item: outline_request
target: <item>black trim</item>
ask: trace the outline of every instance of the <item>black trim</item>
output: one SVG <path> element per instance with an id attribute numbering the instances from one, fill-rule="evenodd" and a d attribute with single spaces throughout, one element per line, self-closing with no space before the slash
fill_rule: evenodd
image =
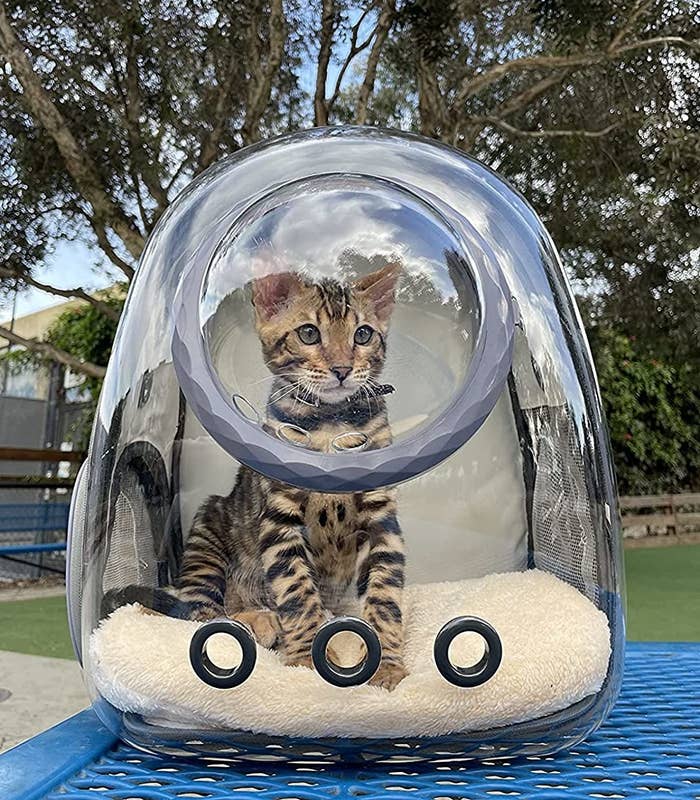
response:
<path id="1" fill-rule="evenodd" d="M 166 550 L 164 554 L 168 567 L 170 582 L 174 581 L 175 577 L 179 575 L 184 549 L 180 500 L 180 466 L 182 455 L 187 406 L 183 393 L 179 390 L 178 411 L 178 420 L 171 454 L 170 507 L 170 511 L 168 515 L 165 542 Z"/>
<path id="2" fill-rule="evenodd" d="M 463 616 L 452 619 L 442 627 L 436 637 L 434 645 L 434 659 L 439 672 L 449 682 L 457 686 L 468 688 L 484 684 L 497 672 L 502 659 L 502 647 L 500 638 L 495 628 L 483 619 Z M 449 656 L 449 648 L 454 639 L 463 632 L 476 632 L 484 639 L 484 653 L 477 663 L 469 667 L 460 667 L 453 664 Z"/>
<path id="3" fill-rule="evenodd" d="M 526 518 L 527 530 L 527 547 L 528 569 L 535 569 L 534 552 L 533 511 L 534 505 L 534 494 L 536 474 L 536 465 L 534 444 L 525 413 L 520 404 L 512 370 L 508 377 L 507 385 L 511 403 L 523 464 L 523 479 L 525 490 Z M 516 336 L 520 335 L 516 330 Z"/>
<path id="4" fill-rule="evenodd" d="M 83 537 L 88 546 L 85 556 L 86 560 L 92 563 L 99 557 L 101 561 L 100 574 L 104 571 L 105 561 L 109 548 L 111 516 L 109 512 L 109 503 L 118 443 L 121 432 L 123 414 L 128 393 L 119 400 L 114 409 L 108 430 L 101 426 L 98 420 L 92 442 L 90 446 L 87 471 L 85 478 L 87 482 L 86 529 L 96 531 L 96 535 Z M 100 453 L 100 469 L 95 471 L 100 478 L 93 490 L 91 479 L 94 473 L 92 463 L 95 458 L 94 453 Z M 94 494 L 94 502 L 91 501 L 90 494 L 92 489 Z"/>
<path id="5" fill-rule="evenodd" d="M 370 624 L 360 618 L 349 616 L 341 616 L 326 622 L 319 630 L 314 639 L 312 647 L 312 659 L 315 667 L 320 676 L 330 684 L 341 687 L 357 686 L 366 682 L 373 676 L 380 666 L 382 649 L 378 636 Z M 332 637 L 337 633 L 348 631 L 356 634 L 363 640 L 366 650 L 365 656 L 357 665 L 350 667 L 344 667 L 337 664 L 330 659 L 327 654 L 327 647 Z"/>
<path id="6" fill-rule="evenodd" d="M 190 643 L 189 654 L 190 662 L 194 671 L 202 681 L 215 688 L 227 689 L 236 687 L 243 683 L 251 674 L 255 666 L 257 654 L 255 641 L 246 627 L 235 620 L 215 620 L 202 625 L 193 635 Z M 229 635 L 237 641 L 241 649 L 242 655 L 240 664 L 233 668 L 222 668 L 212 662 L 206 653 L 206 645 L 209 638 L 216 633 L 224 633 Z"/>

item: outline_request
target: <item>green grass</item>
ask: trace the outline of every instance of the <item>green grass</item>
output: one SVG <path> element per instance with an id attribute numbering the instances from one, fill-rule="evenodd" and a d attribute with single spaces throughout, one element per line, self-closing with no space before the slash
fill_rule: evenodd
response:
<path id="1" fill-rule="evenodd" d="M 642 548 L 627 550 L 625 556 L 627 583 L 627 635 L 629 640 L 672 641 L 700 641 L 700 545 L 680 545 L 660 548 Z"/>
<path id="2" fill-rule="evenodd" d="M 700 544 L 659 548 L 642 548 L 625 551 L 628 600 L 628 638 L 633 640 L 700 641 Z M 73 653 L 68 630 L 64 597 L 53 597 L 0 603 L 0 650 L 73 659 Z"/>
<path id="3" fill-rule="evenodd" d="M 74 659 L 68 628 L 65 597 L 51 597 L 16 601 L 0 601 L 0 649 L 36 655 L 50 656 L 69 659 Z"/>

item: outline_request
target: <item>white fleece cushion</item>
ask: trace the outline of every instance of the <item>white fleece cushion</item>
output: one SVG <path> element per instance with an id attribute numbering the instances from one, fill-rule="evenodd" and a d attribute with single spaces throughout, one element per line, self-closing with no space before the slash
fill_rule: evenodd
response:
<path id="1" fill-rule="evenodd" d="M 199 624 L 146 613 L 137 605 L 126 606 L 117 610 L 93 632 L 90 645 L 93 679 L 102 696 L 119 709 L 139 713 L 159 724 L 239 730 L 300 737 L 391 737 L 430 736 L 487 729 L 539 717 L 565 708 L 600 689 L 606 674 L 611 649 L 607 617 L 574 588 L 545 572 L 533 570 L 494 575 L 475 580 L 408 586 L 405 593 L 406 663 L 409 674 L 392 693 L 367 685 L 349 688 L 333 687 L 309 668 L 284 666 L 276 653 L 260 647 L 254 672 L 240 687 L 225 690 L 212 688 L 197 678 L 189 663 L 189 641 Z M 479 688 L 454 687 L 439 675 L 431 655 L 435 636 L 444 623 L 460 614 L 482 617 L 495 627 L 503 641 L 503 662 L 494 677 Z M 474 633 L 457 637 L 450 650 L 454 662 L 468 665 L 478 660 L 483 643 Z M 217 641 L 211 640 L 208 653 L 217 664 Z"/>

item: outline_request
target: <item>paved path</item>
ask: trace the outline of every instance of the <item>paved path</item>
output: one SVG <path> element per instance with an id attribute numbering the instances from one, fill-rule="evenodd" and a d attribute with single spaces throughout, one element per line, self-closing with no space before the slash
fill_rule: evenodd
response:
<path id="1" fill-rule="evenodd" d="M 66 589 L 64 584 L 51 585 L 47 586 L 3 586 L 0 582 L 0 601 L 11 601 L 60 596 L 65 594 Z"/>
<path id="2" fill-rule="evenodd" d="M 0 752 L 5 750 L 59 722 L 86 707 L 89 703 L 77 662 L 70 660 L 20 654 L 0 650 Z"/>

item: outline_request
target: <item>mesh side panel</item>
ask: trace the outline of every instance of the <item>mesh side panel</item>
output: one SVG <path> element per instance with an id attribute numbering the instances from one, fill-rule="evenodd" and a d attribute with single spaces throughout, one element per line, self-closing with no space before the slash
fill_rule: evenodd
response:
<path id="1" fill-rule="evenodd" d="M 109 549 L 103 577 L 103 592 L 133 584 L 144 586 L 155 586 L 157 582 L 157 568 L 152 528 L 146 499 L 143 488 L 135 472 L 127 469 L 121 478 L 118 497 L 115 504 L 113 520 L 110 531 Z"/>
<path id="2" fill-rule="evenodd" d="M 533 494 L 532 527 L 535 566 L 550 572 L 579 589 L 592 600 L 597 599 L 598 576 L 595 532 L 591 510 L 592 502 L 587 486 L 580 443 L 573 423 L 565 407 L 538 408 L 528 413 L 535 455 L 535 481 Z"/>
<path id="3" fill-rule="evenodd" d="M 83 580 L 83 541 L 85 528 L 87 501 L 87 481 L 88 461 L 84 461 L 78 473 L 71 502 L 68 525 L 67 586 L 66 586 L 69 627 L 74 649 L 80 660 L 82 651 L 80 627 Z"/>

